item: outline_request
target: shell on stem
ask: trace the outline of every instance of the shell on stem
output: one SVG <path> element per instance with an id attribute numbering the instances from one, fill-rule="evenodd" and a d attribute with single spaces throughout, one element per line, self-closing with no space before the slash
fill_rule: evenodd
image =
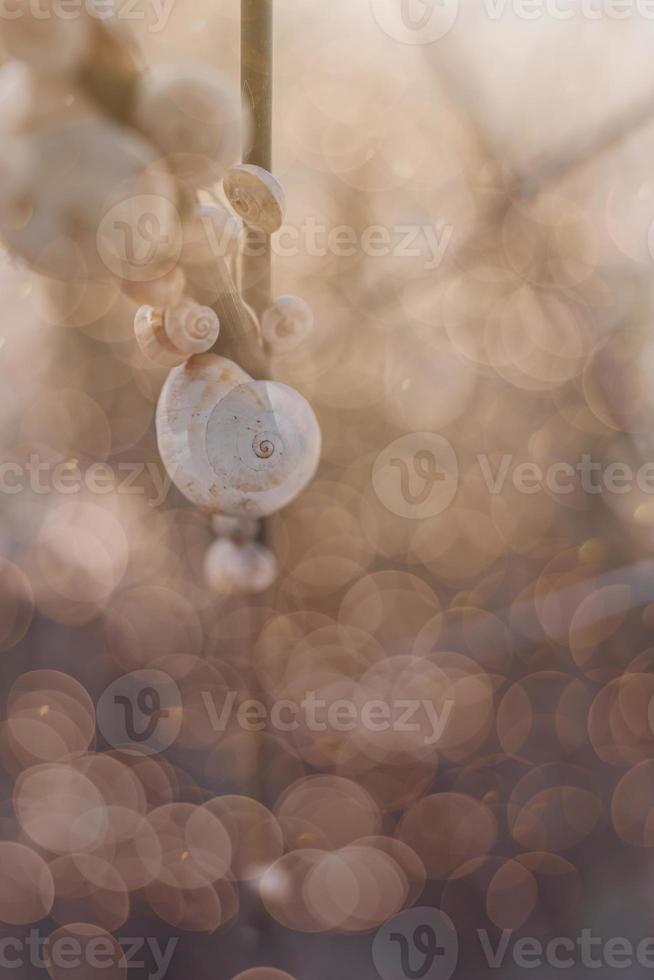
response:
<path id="1" fill-rule="evenodd" d="M 261 167 L 245 164 L 232 167 L 225 177 L 223 183 L 224 192 L 230 205 L 247 226 L 270 235 L 274 234 L 283 224 L 286 207 L 285 194 L 281 185 L 274 176 Z"/>
<path id="2" fill-rule="evenodd" d="M 157 430 L 159 449 L 168 474 L 183 494 L 200 508 L 230 516 L 257 518 L 268 516 L 287 506 L 313 478 L 319 462 L 321 445 L 320 429 L 312 409 L 300 394 L 286 385 L 267 381 L 254 381 L 233 362 L 211 353 L 194 358 L 171 371 L 162 389 L 157 410 Z"/>
<path id="3" fill-rule="evenodd" d="M 160 366 L 171 367 L 181 364 L 193 356 L 210 350 L 218 338 L 220 330 L 219 318 L 211 308 L 201 306 L 192 300 L 186 299 L 180 303 L 163 309 L 151 306 L 141 306 L 136 314 L 134 325 L 135 335 L 140 348 L 146 357 Z"/>

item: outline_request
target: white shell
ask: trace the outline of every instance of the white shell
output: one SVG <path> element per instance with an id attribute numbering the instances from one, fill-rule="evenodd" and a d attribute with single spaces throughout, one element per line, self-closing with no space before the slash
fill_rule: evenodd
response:
<path id="1" fill-rule="evenodd" d="M 19 16 L 2 16 L 2 38 L 3 48 L 10 57 L 26 62 L 39 74 L 59 76 L 75 72 L 89 56 L 92 48 L 94 24 L 81 5 L 72 16 L 62 17 L 61 11 L 47 3 L 41 4 L 22 3 L 16 12 Z"/>
<path id="2" fill-rule="evenodd" d="M 293 296 L 281 296 L 264 313 L 261 320 L 263 336 L 273 355 L 282 354 L 294 349 L 313 331 L 315 321 L 312 309 L 303 299 Z"/>
<path id="3" fill-rule="evenodd" d="M 157 432 L 160 453 L 170 477 L 183 494 L 200 508 L 229 515 L 259 518 L 273 514 L 289 504 L 311 480 L 318 466 L 321 446 L 320 429 L 312 409 L 301 395 L 288 386 L 274 382 L 254 381 L 234 363 L 217 355 L 207 354 L 192 359 L 171 371 L 162 389 L 157 410 Z"/>
<path id="4" fill-rule="evenodd" d="M 172 367 L 181 364 L 191 356 L 203 353 L 211 349 L 217 341 L 220 330 L 220 323 L 214 311 L 210 308 L 202 306 L 187 298 L 177 305 L 163 309 L 150 306 L 143 306 L 137 311 L 134 323 L 135 335 L 140 348 L 148 359 L 162 366 Z"/>
<path id="5" fill-rule="evenodd" d="M 237 253 L 244 237 L 244 230 L 240 221 L 225 208 L 212 205 L 197 205 L 183 226 L 183 244 L 181 258 L 182 265 L 195 266 L 213 263 L 219 258 L 229 258 Z"/>
<path id="6" fill-rule="evenodd" d="M 225 538 L 215 541 L 208 549 L 205 560 L 205 578 L 212 591 L 222 596 L 257 594 L 265 591 L 273 585 L 276 579 L 278 570 L 277 562 L 273 554 L 264 546 L 252 542 L 241 544 Z"/>
<path id="7" fill-rule="evenodd" d="M 19 141 L 26 163 L 12 190 L 13 200 L 8 200 L 4 186 L 1 193 L 10 215 L 13 208 L 25 214 L 19 222 L 0 214 L 0 230 L 11 248 L 24 258 L 35 271 L 59 279 L 121 279 L 135 281 L 152 280 L 174 267 L 181 247 L 181 224 L 176 206 L 177 190 L 173 177 L 157 164 L 154 152 L 141 138 L 107 120 L 96 118 L 91 121 L 45 128 Z M 14 176 L 9 148 L 0 140 L 0 172 L 5 165 Z"/>
<path id="8" fill-rule="evenodd" d="M 161 308 L 175 306 L 181 302 L 186 284 L 186 278 L 181 268 L 176 267 L 163 276 L 149 281 L 141 282 L 137 281 L 133 282 L 128 281 L 120 283 L 123 291 L 129 298 L 140 305 L 148 305 Z"/>
<path id="9" fill-rule="evenodd" d="M 257 537 L 259 530 L 259 522 L 255 519 L 232 517 L 220 514 L 217 514 L 212 516 L 212 527 L 215 534 L 219 537 L 224 537 L 239 541 L 249 541 L 253 540 Z"/>
<path id="10" fill-rule="evenodd" d="M 239 156 L 241 141 L 241 100 L 231 85 L 209 68 L 191 65 L 186 66 L 162 65 L 153 68 L 142 75 L 137 93 L 133 120 L 135 125 L 158 145 L 170 167 L 181 180 L 195 188 L 208 187 L 218 182 Z"/>
<path id="11" fill-rule="evenodd" d="M 223 188 L 230 205 L 246 225 L 272 236 L 283 224 L 286 206 L 284 191 L 280 183 L 265 169 L 251 165 L 240 165 L 232 168 L 224 179 Z"/>

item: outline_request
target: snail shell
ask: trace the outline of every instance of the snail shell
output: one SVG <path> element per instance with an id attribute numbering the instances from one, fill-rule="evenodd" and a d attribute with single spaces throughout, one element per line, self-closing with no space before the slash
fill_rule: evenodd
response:
<path id="1" fill-rule="evenodd" d="M 181 224 L 176 206 L 177 188 L 173 177 L 158 165 L 153 149 L 137 135 L 105 119 L 94 117 L 90 121 L 50 126 L 18 139 L 25 161 L 9 197 L 6 186 L 1 189 L 9 216 L 0 215 L 0 230 L 11 248 L 26 260 L 34 271 L 62 280 L 115 279 L 138 281 L 156 278 L 175 266 L 181 245 Z M 6 166 L 15 177 L 10 148 L 0 141 L 0 171 Z M 22 214 L 21 220 L 12 219 L 12 210 Z"/>
<path id="2" fill-rule="evenodd" d="M 312 308 L 303 299 L 293 296 L 281 296 L 263 314 L 261 322 L 263 336 L 273 354 L 283 354 L 297 347 L 312 331 L 315 323 Z"/>
<path id="3" fill-rule="evenodd" d="M 207 354 L 192 359 L 171 371 L 162 389 L 157 410 L 157 432 L 160 453 L 171 479 L 186 497 L 201 508 L 231 516 L 262 517 L 275 513 L 290 503 L 312 479 L 319 461 L 321 445 L 320 429 L 312 409 L 301 395 L 288 386 L 274 382 L 254 381 L 234 363 L 217 355 Z"/>
<path id="4" fill-rule="evenodd" d="M 209 187 L 220 180 L 228 169 L 238 158 L 240 152 L 242 107 L 240 99 L 232 87 L 208 67 L 164 65 L 154 67 L 140 78 L 136 94 L 133 121 L 139 129 L 155 142 L 165 156 L 169 166 L 180 180 L 195 188 Z"/>
<path id="5" fill-rule="evenodd" d="M 243 227 L 240 221 L 224 208 L 211 205 L 197 205 L 183 224 L 183 243 L 181 261 L 184 266 L 198 266 L 215 263 L 218 258 L 228 258 L 234 256 L 238 251 L 243 238 Z"/>
<path id="6" fill-rule="evenodd" d="M 64 18 L 51 2 L 35 5 L 28 0 L 19 0 L 13 16 L 2 16 L 2 40 L 4 49 L 9 56 L 25 62 L 41 75 L 58 76 L 75 73 L 90 55 L 93 43 L 93 21 L 84 9 L 78 9 L 75 15 Z"/>
<path id="7" fill-rule="evenodd" d="M 212 527 L 215 533 L 219 537 L 229 538 L 236 541 L 249 541 L 253 540 L 257 537 L 259 529 L 259 522 L 253 519 L 233 517 L 217 514 L 212 517 Z"/>
<path id="8" fill-rule="evenodd" d="M 283 224 L 286 207 L 285 194 L 281 185 L 272 174 L 260 167 L 251 165 L 233 166 L 224 179 L 223 187 L 229 203 L 246 225 L 272 236 Z"/>
<path id="9" fill-rule="evenodd" d="M 205 578 L 212 591 L 223 596 L 257 594 L 265 591 L 273 585 L 277 576 L 278 566 L 274 555 L 264 546 L 252 542 L 240 543 L 224 538 L 216 541 L 209 548 L 205 558 Z"/>
<path id="10" fill-rule="evenodd" d="M 220 324 L 215 312 L 210 308 L 201 306 L 193 301 L 186 299 L 177 305 L 163 309 L 151 306 L 142 306 L 136 313 L 134 325 L 136 338 L 140 348 L 148 359 L 162 366 L 172 367 L 181 364 L 193 355 L 204 353 L 213 347 L 219 336 Z"/>

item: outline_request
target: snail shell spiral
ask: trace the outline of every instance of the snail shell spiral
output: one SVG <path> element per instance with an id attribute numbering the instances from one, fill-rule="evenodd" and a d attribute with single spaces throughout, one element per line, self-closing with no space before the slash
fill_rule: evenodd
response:
<path id="1" fill-rule="evenodd" d="M 211 308 L 199 305 L 191 300 L 183 300 L 179 305 L 166 309 L 164 320 L 166 334 L 173 346 L 189 355 L 203 353 L 210 349 L 218 339 L 220 328 L 218 317 Z"/>
<path id="2" fill-rule="evenodd" d="M 140 347 L 147 358 L 162 366 L 177 366 L 195 354 L 206 353 L 215 343 L 220 333 L 220 323 L 214 311 L 210 308 L 201 306 L 193 301 L 186 299 L 177 305 L 164 309 L 143 305 L 137 312 L 135 318 L 135 334 Z"/>
<path id="3" fill-rule="evenodd" d="M 279 182 L 265 169 L 251 165 L 240 165 L 231 168 L 224 179 L 223 187 L 227 198 L 231 206 L 247 226 L 257 229 L 269 235 L 274 234 L 283 224 L 286 206 L 284 191 Z"/>
<path id="4" fill-rule="evenodd" d="M 172 370 L 162 390 L 157 411 L 157 429 L 160 453 L 171 479 L 187 498 L 201 508 L 230 516 L 263 517 L 274 513 L 286 506 L 301 492 L 315 474 L 320 457 L 321 439 L 319 426 L 311 407 L 301 395 L 287 386 L 276 382 L 254 381 L 233 362 L 215 355 L 202 355 Z"/>

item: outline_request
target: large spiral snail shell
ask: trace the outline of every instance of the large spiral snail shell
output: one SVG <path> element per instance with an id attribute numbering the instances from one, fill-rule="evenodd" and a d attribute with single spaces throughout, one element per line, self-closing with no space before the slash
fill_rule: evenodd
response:
<path id="1" fill-rule="evenodd" d="M 252 165 L 239 165 L 231 168 L 224 179 L 223 186 L 225 194 L 230 205 L 246 225 L 270 235 L 274 234 L 283 224 L 286 206 L 284 190 L 275 177 L 263 168 Z"/>
<path id="2" fill-rule="evenodd" d="M 171 371 L 162 389 L 157 411 L 157 432 L 160 453 L 171 479 L 188 499 L 201 508 L 231 516 L 264 517 L 283 509 L 304 489 L 315 473 L 320 458 L 321 440 L 319 425 L 311 408 L 301 395 L 288 386 L 274 382 L 254 381 L 234 363 L 217 355 L 207 354 L 192 359 Z"/>
<path id="3" fill-rule="evenodd" d="M 181 364 L 192 356 L 206 352 L 212 348 L 219 336 L 220 326 L 218 317 L 211 308 L 201 306 L 188 298 L 177 305 L 163 309 L 150 306 L 141 306 L 136 314 L 134 325 L 136 338 L 140 348 L 147 358 L 162 366 L 174 367 Z"/>

